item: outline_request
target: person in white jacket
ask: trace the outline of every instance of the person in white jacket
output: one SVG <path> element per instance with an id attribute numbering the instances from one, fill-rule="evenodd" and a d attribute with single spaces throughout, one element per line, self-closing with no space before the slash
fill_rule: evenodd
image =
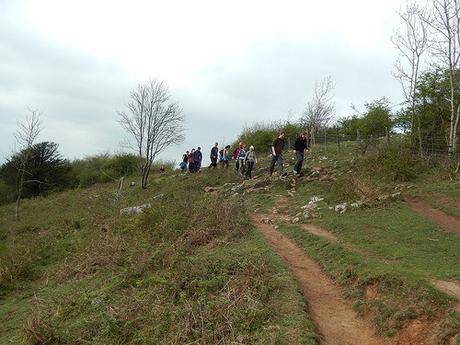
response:
<path id="1" fill-rule="evenodd" d="M 246 171 L 245 176 L 250 179 L 252 178 L 252 170 L 254 166 L 255 163 L 257 163 L 257 159 L 254 146 L 250 146 L 249 150 L 246 154 L 245 158 L 246 164 Z"/>

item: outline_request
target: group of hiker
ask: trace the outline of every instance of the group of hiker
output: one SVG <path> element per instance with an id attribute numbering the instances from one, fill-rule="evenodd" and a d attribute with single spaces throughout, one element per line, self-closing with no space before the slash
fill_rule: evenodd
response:
<path id="1" fill-rule="evenodd" d="M 241 141 L 231 155 L 230 152 L 230 144 L 219 150 L 218 143 L 215 143 L 210 152 L 210 158 L 211 162 L 208 168 L 217 168 L 218 162 L 224 168 L 229 168 L 229 160 L 235 160 L 235 166 L 236 172 L 251 180 L 254 166 L 258 162 L 255 149 L 252 145 L 248 147 Z M 284 132 L 280 132 L 272 144 L 271 149 L 271 158 L 269 170 L 271 177 L 278 163 L 280 177 L 285 177 L 287 173 L 284 166 L 283 153 L 286 143 Z M 194 148 L 182 155 L 182 160 L 180 164 L 180 168 L 184 173 L 188 169 L 190 173 L 196 173 L 201 169 L 203 157 L 200 146 L 195 150 Z M 296 140 L 292 148 L 295 150 L 296 160 L 293 171 L 294 176 L 301 176 L 301 172 L 304 159 L 305 150 L 308 150 L 308 143 L 306 133 L 302 132 Z"/>

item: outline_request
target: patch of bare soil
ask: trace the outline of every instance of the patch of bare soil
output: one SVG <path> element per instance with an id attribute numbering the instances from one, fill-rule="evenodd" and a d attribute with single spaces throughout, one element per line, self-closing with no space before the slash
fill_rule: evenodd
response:
<path id="1" fill-rule="evenodd" d="M 338 240 L 336 236 L 324 229 L 317 225 L 310 223 L 307 224 L 301 224 L 302 228 L 309 232 L 310 233 L 320 237 L 322 237 L 332 242 L 338 242 Z"/>
<path id="2" fill-rule="evenodd" d="M 351 307 L 341 296 L 341 292 L 321 270 L 320 266 L 305 255 L 304 251 L 284 235 L 272 228 L 272 226 L 261 221 L 259 216 L 252 216 L 253 221 L 277 252 L 287 264 L 297 279 L 308 301 L 312 316 L 322 336 L 322 340 L 321 344 L 332 345 L 371 345 L 390 344 L 389 340 L 380 339 L 374 333 L 373 329 L 363 320 L 358 317 Z M 408 342 L 404 344 L 424 344 Z"/>
<path id="3" fill-rule="evenodd" d="M 437 280 L 432 280 L 430 281 L 434 287 L 435 287 L 439 290 L 447 294 L 460 300 L 460 284 L 456 282 Z"/>
<path id="4" fill-rule="evenodd" d="M 425 202 L 419 199 L 409 199 L 405 201 L 407 206 L 417 213 L 431 220 L 439 226 L 443 231 L 450 233 L 460 234 L 460 219 L 454 216 L 448 215 L 440 210 L 435 209 Z"/>

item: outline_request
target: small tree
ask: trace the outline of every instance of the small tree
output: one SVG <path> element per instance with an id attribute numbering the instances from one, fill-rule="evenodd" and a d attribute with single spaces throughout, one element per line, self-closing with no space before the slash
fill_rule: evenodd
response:
<path id="1" fill-rule="evenodd" d="M 402 60 L 398 59 L 396 66 L 396 71 L 395 76 L 401 84 L 406 103 L 410 106 L 411 118 L 411 132 L 412 136 L 416 133 L 415 128 L 417 128 L 417 133 L 419 145 L 419 154 L 423 154 L 421 126 L 420 116 L 417 116 L 416 107 L 416 95 L 418 79 L 419 79 L 421 60 L 423 55 L 429 47 L 428 34 L 428 24 L 424 19 L 426 16 L 424 9 L 420 8 L 416 3 L 411 4 L 407 4 L 405 9 L 398 13 L 403 24 L 402 29 L 396 30 L 392 40 Z"/>
<path id="2" fill-rule="evenodd" d="M 22 198 L 33 197 L 45 194 L 52 190 L 61 189 L 71 186 L 75 184 L 75 180 L 72 175 L 70 163 L 67 160 L 63 159 L 58 151 L 58 144 L 51 142 L 41 142 L 33 145 L 28 149 L 22 151 L 12 156 L 0 169 L 0 176 L 11 189 L 14 189 L 16 182 L 17 167 L 20 167 L 26 156 L 28 157 L 24 170 L 24 177 L 22 193 Z"/>
<path id="3" fill-rule="evenodd" d="M 332 77 L 326 77 L 315 83 L 314 94 L 312 98 L 307 104 L 300 121 L 301 126 L 310 132 L 311 143 L 315 144 L 316 141 L 315 136 L 320 129 L 326 127 L 332 119 L 335 109 L 332 98 L 335 86 Z"/>
<path id="4" fill-rule="evenodd" d="M 171 96 L 168 88 L 163 81 L 155 79 L 146 83 L 138 85 L 136 89 L 131 91 L 130 96 L 130 100 L 127 104 L 128 112 L 119 112 L 121 126 L 128 132 L 131 138 L 129 144 L 137 153 L 140 159 L 141 187 L 146 189 L 148 178 L 152 164 L 157 156 L 172 144 L 176 144 L 184 140 L 184 129 L 183 127 L 184 117 L 182 109 L 178 103 L 171 101 Z"/>
<path id="5" fill-rule="evenodd" d="M 16 186 L 16 192 L 15 215 L 16 219 L 19 219 L 19 214 L 20 200 L 21 200 L 24 183 L 27 163 L 30 157 L 31 148 L 33 145 L 41 130 L 40 114 L 39 110 L 28 108 L 30 115 L 22 122 L 18 122 L 17 130 L 15 136 L 17 148 L 20 152 L 25 152 L 25 154 L 20 156 L 17 169 Z"/>
<path id="6" fill-rule="evenodd" d="M 432 31 L 432 37 L 431 52 L 436 61 L 447 68 L 449 72 L 450 96 L 449 95 L 450 107 L 450 121 L 448 149 L 449 154 L 456 153 L 457 130 L 460 117 L 460 104 L 456 104 L 455 99 L 455 90 L 459 81 L 456 77 L 456 71 L 458 70 L 460 62 L 460 2 L 457 0 L 431 0 L 431 8 L 425 17 L 425 21 Z"/>

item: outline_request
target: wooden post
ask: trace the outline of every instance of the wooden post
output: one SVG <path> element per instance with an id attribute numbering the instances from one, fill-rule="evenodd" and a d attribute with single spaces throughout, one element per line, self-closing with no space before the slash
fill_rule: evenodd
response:
<path id="1" fill-rule="evenodd" d="M 390 135 L 388 127 L 385 127 L 386 135 L 387 146 L 389 147 L 390 145 Z"/>
<path id="2" fill-rule="evenodd" d="M 358 128 L 356 131 L 356 140 L 358 141 L 362 140 L 360 138 L 360 132 Z"/>
<path id="3" fill-rule="evenodd" d="M 122 194 L 123 184 L 124 180 L 124 176 L 118 180 L 118 183 L 117 190 L 115 194 L 115 199 L 118 200 L 121 198 Z"/>
<path id="4" fill-rule="evenodd" d="M 339 153 L 341 149 L 340 144 L 339 130 L 337 126 L 336 127 L 336 137 L 337 143 L 338 151 Z"/>

